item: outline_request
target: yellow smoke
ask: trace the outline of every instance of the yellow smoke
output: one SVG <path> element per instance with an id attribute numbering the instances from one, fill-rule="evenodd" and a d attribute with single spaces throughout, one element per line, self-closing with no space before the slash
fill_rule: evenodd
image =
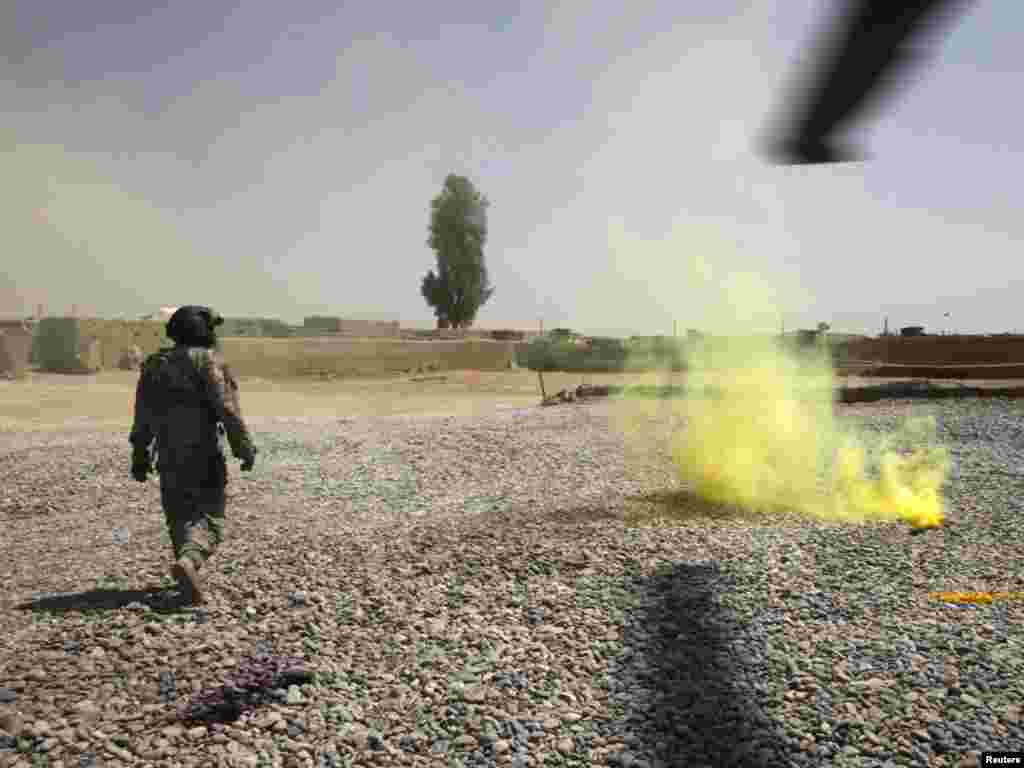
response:
<path id="1" fill-rule="evenodd" d="M 688 281 L 679 289 L 688 306 L 702 306 L 709 321 L 703 328 L 713 333 L 715 319 L 723 320 L 728 336 L 706 335 L 701 341 L 686 345 L 685 397 L 657 404 L 625 401 L 620 421 L 627 437 L 643 442 L 635 407 L 666 420 L 665 406 L 676 412 L 684 426 L 671 436 L 671 454 L 681 480 L 700 497 L 715 503 L 737 505 L 758 512 L 785 510 L 816 519 L 847 522 L 904 521 L 916 528 L 937 527 L 945 520 L 941 491 L 948 469 L 946 449 L 934 444 L 934 420 L 920 419 L 905 422 L 893 440 L 885 440 L 841 426 L 834 415 L 834 373 L 830 356 L 824 347 L 800 354 L 779 344 L 778 333 L 751 326 L 753 321 L 778 318 L 774 292 L 760 276 L 737 272 L 721 276 L 704 255 L 690 258 Z M 617 232 L 613 250 L 627 252 L 621 231 Z M 718 397 L 705 396 L 705 387 L 717 387 Z M 702 319 L 690 315 L 689 327 L 701 326 Z"/>

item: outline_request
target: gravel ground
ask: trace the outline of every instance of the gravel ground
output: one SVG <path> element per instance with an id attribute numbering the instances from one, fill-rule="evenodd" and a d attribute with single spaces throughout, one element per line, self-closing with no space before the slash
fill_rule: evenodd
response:
<path id="1" fill-rule="evenodd" d="M 170 560 L 155 485 L 130 481 L 126 435 L 88 430 L 0 435 L 0 520 L 5 536 L 0 610 L 0 765 L 307 766 L 375 765 L 552 766 L 972 766 L 980 750 L 1024 748 L 1024 650 L 1020 600 L 949 605 L 929 593 L 958 590 L 1023 593 L 1021 493 L 1024 464 L 1021 401 L 991 399 L 837 405 L 840 415 L 878 432 L 892 432 L 903 415 L 933 412 L 953 459 L 945 527 L 915 536 L 902 524 L 828 525 L 780 515 L 758 518 L 702 503 L 675 482 L 666 457 L 632 454 L 608 422 L 609 402 L 493 414 L 474 418 L 380 418 L 330 422 L 275 420 L 254 425 L 263 454 L 251 477 L 231 470 L 228 540 L 205 571 L 213 596 L 202 610 L 179 605 L 165 572 Z M 640 526 L 638 520 L 672 513 L 672 525 Z"/>

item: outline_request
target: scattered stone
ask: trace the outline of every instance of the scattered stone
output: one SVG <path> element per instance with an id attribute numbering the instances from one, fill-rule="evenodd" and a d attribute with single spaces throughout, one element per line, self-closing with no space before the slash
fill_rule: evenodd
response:
<path id="1" fill-rule="evenodd" d="M 429 635 L 436 637 L 444 635 L 447 625 L 443 620 L 433 620 L 426 623 L 426 630 Z"/>
<path id="2" fill-rule="evenodd" d="M 18 736 L 22 734 L 24 727 L 24 722 L 22 716 L 16 712 L 11 711 L 9 712 L 0 712 L 0 730 L 4 731 L 14 736 Z"/>
<path id="3" fill-rule="evenodd" d="M 464 691 L 463 695 L 466 701 L 477 704 L 482 703 L 486 700 L 487 690 L 484 686 L 471 686 Z"/>
<path id="4" fill-rule="evenodd" d="M 275 681 L 275 687 L 279 687 L 288 688 L 289 686 L 310 684 L 315 681 L 315 673 L 300 669 L 291 669 L 281 673 Z"/>
<path id="5" fill-rule="evenodd" d="M 356 749 L 361 750 L 366 748 L 368 729 L 361 723 L 353 723 L 346 735 L 342 737 L 342 741 L 346 744 Z"/>
<path id="6" fill-rule="evenodd" d="M 114 744 L 107 742 L 109 743 L 104 744 L 104 748 L 122 760 L 130 764 L 133 762 L 133 755 L 126 750 Z"/>
<path id="7" fill-rule="evenodd" d="M 51 731 L 51 725 L 46 721 L 40 720 L 34 722 L 30 728 L 29 733 L 34 736 L 41 737 L 48 735 Z"/>
<path id="8" fill-rule="evenodd" d="M 277 722 L 282 720 L 282 716 L 279 712 L 273 711 L 267 714 L 263 717 L 253 722 L 255 726 L 261 729 L 268 729 L 273 727 Z"/>
<path id="9" fill-rule="evenodd" d="M 273 654 L 273 644 L 267 640 L 258 640 L 255 644 L 256 650 L 256 654 L 265 656 Z"/>
<path id="10" fill-rule="evenodd" d="M 517 671 L 511 672 L 499 672 L 494 675 L 493 681 L 497 688 L 501 689 L 512 688 L 521 690 L 528 687 L 528 677 L 526 673 Z"/>

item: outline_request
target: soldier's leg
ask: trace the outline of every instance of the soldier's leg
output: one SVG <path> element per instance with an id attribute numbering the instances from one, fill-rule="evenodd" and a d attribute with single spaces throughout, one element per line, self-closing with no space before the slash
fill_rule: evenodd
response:
<path id="1" fill-rule="evenodd" d="M 175 560 L 186 557 L 198 562 L 201 560 L 203 548 L 196 540 L 196 531 L 201 529 L 202 521 L 200 512 L 201 492 L 193 483 L 182 482 L 169 474 L 161 477 L 161 499 L 169 532 L 171 537 Z"/>
<path id="2" fill-rule="evenodd" d="M 207 488 L 201 491 L 198 507 L 198 514 L 206 529 L 206 547 L 199 547 L 199 558 L 197 562 L 200 566 L 214 554 L 224 539 L 224 532 L 226 501 L 225 488 Z"/>
<path id="3" fill-rule="evenodd" d="M 160 496 L 166 524 L 171 540 L 173 551 L 174 561 L 182 557 L 182 551 L 187 539 L 188 530 L 186 524 L 192 513 L 188 497 L 174 483 L 161 478 Z"/>
<path id="4" fill-rule="evenodd" d="M 180 484 L 175 478 L 161 475 L 161 498 L 174 549 L 175 561 L 171 568 L 171 575 L 176 579 L 181 590 L 193 604 L 200 604 L 204 601 L 202 584 L 198 577 L 198 562 L 194 533 L 197 527 L 198 494 L 195 488 L 189 484 Z"/>

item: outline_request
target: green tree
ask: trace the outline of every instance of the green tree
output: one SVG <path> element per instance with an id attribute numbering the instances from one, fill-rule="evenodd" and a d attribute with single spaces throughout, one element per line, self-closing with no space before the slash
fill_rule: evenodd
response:
<path id="1" fill-rule="evenodd" d="M 422 280 L 420 292 L 439 320 L 449 322 L 452 328 L 468 328 L 474 322 L 478 311 L 492 296 L 494 288 L 490 286 L 483 255 L 487 232 L 486 212 L 490 202 L 479 193 L 469 179 L 451 173 L 445 180 L 442 192 L 431 201 L 428 246 L 436 253 L 437 271 L 429 270 Z"/>

